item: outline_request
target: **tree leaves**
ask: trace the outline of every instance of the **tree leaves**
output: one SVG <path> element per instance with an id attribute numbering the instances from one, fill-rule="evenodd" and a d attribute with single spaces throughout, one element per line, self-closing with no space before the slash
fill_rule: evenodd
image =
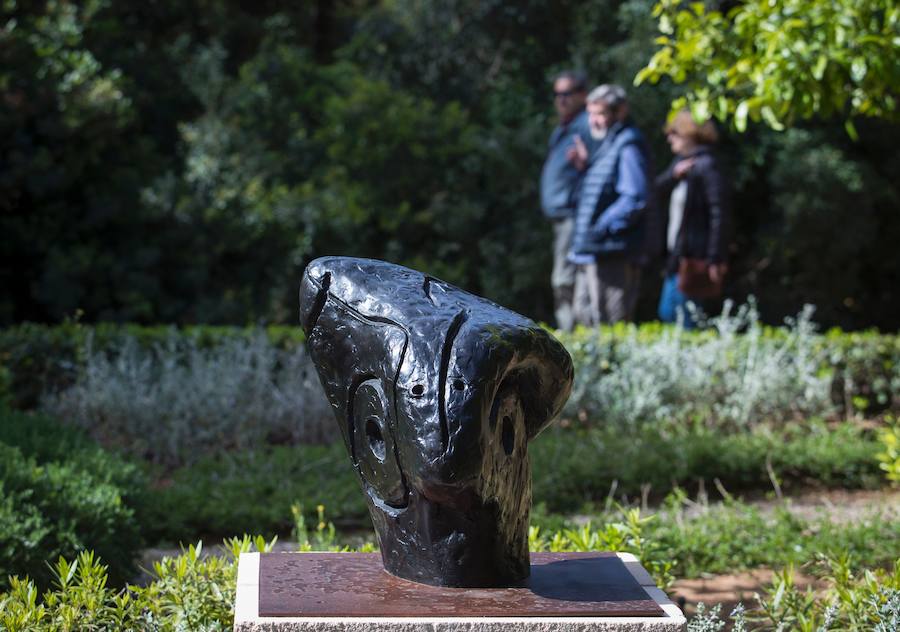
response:
<path id="1" fill-rule="evenodd" d="M 659 0 L 653 9 L 663 36 L 655 41 L 660 48 L 635 78 L 634 84 L 657 83 L 665 77 L 686 88 L 685 97 L 693 112 L 708 112 L 722 120 L 730 118 L 735 129 L 745 132 L 748 121 L 761 122 L 778 131 L 798 120 L 816 116 L 844 118 L 848 134 L 855 137 L 852 117 L 863 116 L 897 120 L 896 86 L 900 84 L 900 56 L 897 33 L 900 9 L 893 0 L 780 0 L 776 2 L 742 2 L 725 15 L 717 10 L 704 10 L 701 3 L 684 4 L 677 0 Z"/>

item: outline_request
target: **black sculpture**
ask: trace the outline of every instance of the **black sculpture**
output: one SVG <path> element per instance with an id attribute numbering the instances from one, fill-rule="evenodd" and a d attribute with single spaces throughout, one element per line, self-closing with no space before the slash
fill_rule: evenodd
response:
<path id="1" fill-rule="evenodd" d="M 531 476 L 526 444 L 556 416 L 569 395 L 573 374 L 571 359 L 562 345 L 533 322 L 494 303 L 408 268 L 376 260 L 331 257 L 314 260 L 306 269 L 300 291 L 301 318 L 310 352 L 361 480 L 380 543 L 385 569 L 398 577 L 433 585 L 473 587 L 508 585 L 529 576 L 527 534 L 531 495 Z"/>

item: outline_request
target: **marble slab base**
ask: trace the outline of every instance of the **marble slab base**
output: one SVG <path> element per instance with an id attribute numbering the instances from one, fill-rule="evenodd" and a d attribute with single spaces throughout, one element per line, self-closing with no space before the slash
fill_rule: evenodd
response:
<path id="1" fill-rule="evenodd" d="M 685 630 L 686 622 L 682 613 L 655 584 L 633 555 L 604 553 L 532 554 L 532 578 L 521 586 L 495 589 L 455 589 L 420 585 L 385 574 L 378 554 L 321 553 L 264 554 L 250 553 L 242 555 L 239 562 L 234 630 L 238 632 L 426 632 L 673 632 Z"/>

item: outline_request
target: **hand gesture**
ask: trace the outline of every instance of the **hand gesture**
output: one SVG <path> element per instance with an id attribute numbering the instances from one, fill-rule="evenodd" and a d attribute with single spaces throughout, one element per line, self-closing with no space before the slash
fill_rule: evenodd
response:
<path id="1" fill-rule="evenodd" d="M 572 147 L 568 149 L 566 156 L 567 160 L 578 170 L 581 171 L 585 169 L 588 157 L 588 152 L 587 148 L 579 135 L 574 135 L 574 143 Z"/>

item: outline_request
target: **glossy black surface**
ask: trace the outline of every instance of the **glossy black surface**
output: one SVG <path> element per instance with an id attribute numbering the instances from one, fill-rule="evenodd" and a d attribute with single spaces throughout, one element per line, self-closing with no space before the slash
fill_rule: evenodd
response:
<path id="1" fill-rule="evenodd" d="M 558 413 L 570 393 L 573 374 L 571 358 L 558 341 L 526 317 L 406 267 L 375 260 L 331 257 L 314 260 L 306 269 L 300 291 L 301 321 L 307 335 L 307 346 L 332 407 L 352 461 L 360 477 L 380 543 L 385 569 L 400 577 L 427 584 L 466 587 L 507 585 L 529 575 L 527 532 L 531 497 L 531 475 L 526 446 Z"/>

